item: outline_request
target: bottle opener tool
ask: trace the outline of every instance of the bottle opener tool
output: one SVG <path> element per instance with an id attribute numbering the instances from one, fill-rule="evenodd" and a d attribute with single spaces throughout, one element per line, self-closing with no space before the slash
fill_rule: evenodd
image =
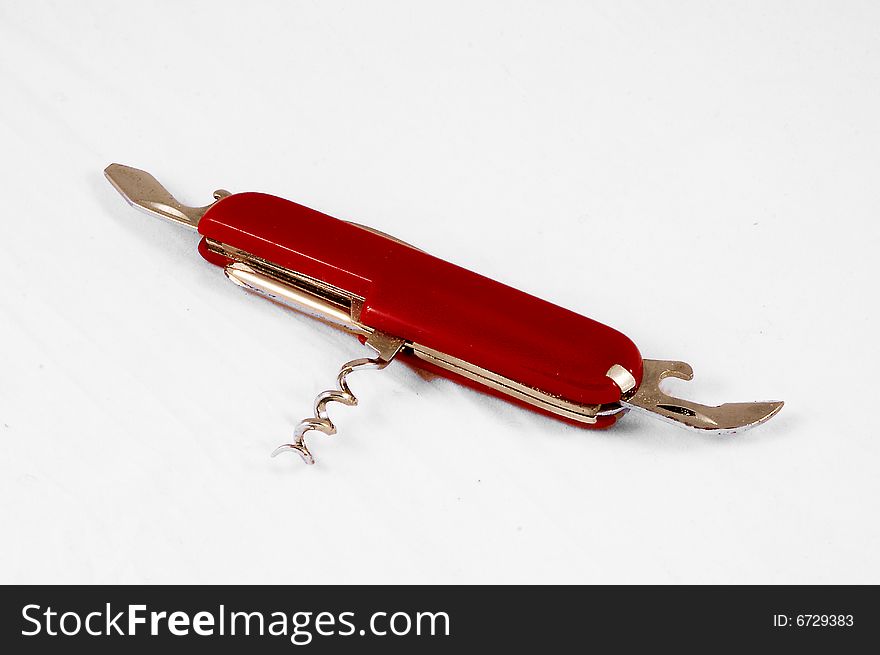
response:
<path id="1" fill-rule="evenodd" d="M 333 435 L 337 431 L 327 412 L 328 403 L 358 404 L 346 380 L 353 371 L 369 368 L 382 369 L 396 358 L 561 419 L 595 428 L 609 427 L 630 408 L 702 432 L 726 434 L 743 430 L 768 420 L 782 408 L 783 402 L 748 402 L 706 406 L 663 393 L 659 383 L 668 376 L 690 381 L 694 375 L 691 366 L 681 361 L 644 360 L 632 340 L 610 327 L 445 261 L 374 229 L 340 220 L 295 203 L 266 194 L 215 191 L 213 204 L 196 208 L 180 204 L 150 173 L 113 163 L 105 169 L 105 176 L 130 204 L 146 212 L 194 228 L 203 236 L 197 249 L 207 261 L 223 268 L 227 277 L 240 286 L 354 333 L 375 352 L 373 356 L 354 359 L 343 365 L 337 377 L 337 388 L 320 393 L 315 401 L 313 415 L 297 424 L 292 442 L 278 447 L 272 455 L 293 450 L 309 465 L 315 461 L 304 439 L 311 430 Z"/>

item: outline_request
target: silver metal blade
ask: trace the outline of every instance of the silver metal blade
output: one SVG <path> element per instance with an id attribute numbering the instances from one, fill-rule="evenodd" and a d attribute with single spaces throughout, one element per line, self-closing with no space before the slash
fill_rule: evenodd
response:
<path id="1" fill-rule="evenodd" d="M 129 204 L 150 214 L 196 229 L 201 218 L 213 203 L 202 207 L 190 207 L 180 203 L 150 174 L 142 170 L 120 164 L 114 163 L 105 168 L 104 175 Z M 214 192 L 215 201 L 230 194 L 228 191 L 220 190 Z"/>
<path id="2" fill-rule="evenodd" d="M 664 420 L 680 425 L 705 432 L 722 434 L 742 431 L 763 423 L 781 410 L 784 404 L 782 401 L 726 403 L 718 406 L 708 406 L 671 396 L 663 392 L 658 384 L 668 376 L 691 381 L 693 377 L 693 369 L 687 363 L 676 361 L 648 360 L 643 361 L 643 375 L 641 384 L 632 396 L 621 401 L 621 405 L 628 408 L 645 411 Z"/>

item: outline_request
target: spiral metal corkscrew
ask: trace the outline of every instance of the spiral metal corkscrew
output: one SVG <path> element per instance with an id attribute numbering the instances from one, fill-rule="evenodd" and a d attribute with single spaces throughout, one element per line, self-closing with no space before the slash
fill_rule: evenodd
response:
<path id="1" fill-rule="evenodd" d="M 404 345 L 404 340 L 375 331 L 365 343 L 377 352 L 377 356 L 372 358 L 358 358 L 343 364 L 336 379 L 337 388 L 321 392 L 315 399 L 313 416 L 303 419 L 297 426 L 294 432 L 294 439 L 292 443 L 282 444 L 271 453 L 272 458 L 283 452 L 294 451 L 298 453 L 306 464 L 314 464 L 315 460 L 305 443 L 304 438 L 309 431 L 319 431 L 329 436 L 337 433 L 336 427 L 328 415 L 327 405 L 332 402 L 337 402 L 347 406 L 357 405 L 358 400 L 348 385 L 347 376 L 355 371 L 365 369 L 383 370 L 392 360 Z"/>

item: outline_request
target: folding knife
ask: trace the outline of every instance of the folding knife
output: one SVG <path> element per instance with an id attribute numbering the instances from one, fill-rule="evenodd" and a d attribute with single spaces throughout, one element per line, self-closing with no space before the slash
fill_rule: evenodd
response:
<path id="1" fill-rule="evenodd" d="M 307 464 L 315 461 L 304 440 L 308 432 L 337 433 L 326 409 L 329 403 L 357 404 L 346 377 L 359 368 L 383 368 L 396 358 L 555 417 L 589 427 L 608 428 L 629 409 L 639 410 L 673 423 L 705 432 L 731 433 L 761 424 L 782 409 L 783 402 L 750 402 L 707 406 L 669 396 L 658 386 L 666 376 L 692 380 L 692 367 L 681 361 L 644 360 L 634 343 L 622 333 L 588 318 L 455 265 L 376 230 L 338 219 L 270 194 L 214 192 L 214 202 L 198 209 L 180 204 L 150 173 L 113 163 L 104 170 L 108 179 L 130 204 L 149 213 L 197 229 L 202 236 L 198 250 L 207 261 L 223 268 L 227 277 L 241 287 L 287 305 L 359 336 L 376 354 L 344 363 L 337 379 L 337 388 L 318 394 L 312 416 L 297 424 L 293 440 L 272 452 L 296 451 Z"/>

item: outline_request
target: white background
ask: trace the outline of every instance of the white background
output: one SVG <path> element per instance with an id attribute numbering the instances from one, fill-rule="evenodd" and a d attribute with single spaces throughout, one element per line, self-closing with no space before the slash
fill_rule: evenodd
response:
<path id="1" fill-rule="evenodd" d="M 877 306 L 880 183 L 880 4 L 869 2 L 442 2 L 160 2 L 4 2 L 0 14 L 0 582 L 264 582 L 879 583 L 880 574 Z M 704 437 L 634 414 L 606 433 L 573 428 L 438 379 L 427 381 L 402 364 L 351 377 L 361 406 L 331 408 L 339 436 L 310 435 L 318 466 L 305 468 L 295 455 L 269 459 L 345 361 L 364 352 L 355 340 L 240 291 L 196 254 L 197 235 L 130 209 L 101 175 L 113 160 L 151 171 L 187 204 L 205 204 L 216 187 L 269 192 L 386 231 L 443 257 L 612 325 L 633 337 L 645 356 L 690 361 L 697 379 L 670 385 L 673 391 L 702 402 L 784 399 L 784 411 L 763 427 L 731 438 Z"/>

